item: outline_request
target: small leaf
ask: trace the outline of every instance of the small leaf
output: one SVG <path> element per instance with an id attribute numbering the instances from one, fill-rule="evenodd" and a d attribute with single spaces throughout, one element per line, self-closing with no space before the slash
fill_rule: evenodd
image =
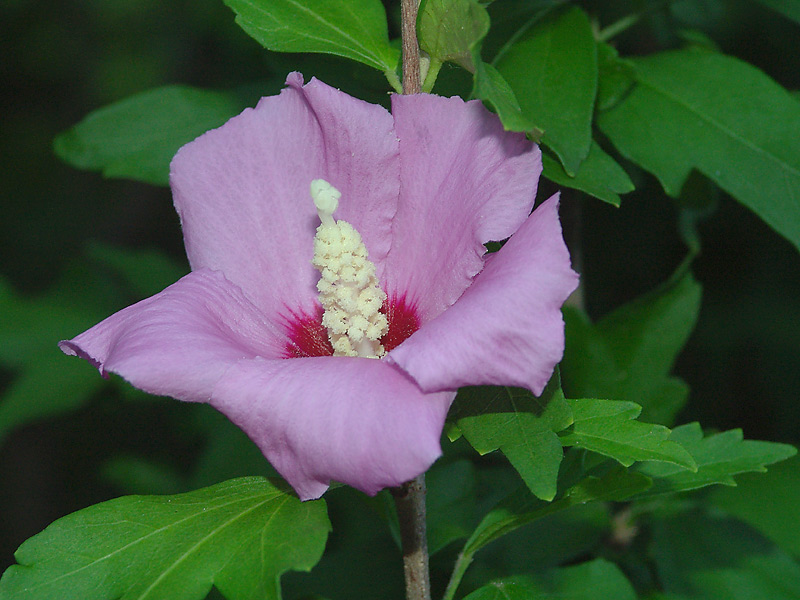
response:
<path id="1" fill-rule="evenodd" d="M 166 86 L 141 93 L 92 112 L 79 123 L 56 138 L 54 144 L 56 155 L 76 168 L 101 171 L 105 177 L 129 178 L 158 185 L 167 185 L 170 161 L 179 148 L 208 130 L 220 126 L 243 109 L 245 105 L 234 94 L 196 89 L 184 86 Z"/>
<path id="2" fill-rule="evenodd" d="M 621 203 L 620 194 L 628 193 L 634 190 L 634 185 L 623 168 L 593 140 L 589 152 L 574 176 L 568 175 L 559 162 L 553 158 L 546 152 L 542 153 L 543 176 L 560 185 L 580 190 L 611 204 L 618 207 Z"/>
<path id="3" fill-rule="evenodd" d="M 527 485 L 536 496 L 545 500 L 552 500 L 556 493 L 556 481 L 563 452 L 556 432 L 570 425 L 572 421 L 570 410 L 561 390 L 557 374 L 551 380 L 541 397 L 536 397 L 527 390 L 507 387 L 480 387 L 462 388 L 448 418 L 454 422 L 473 447 L 481 454 L 500 449 L 519 473 Z"/>
<path id="4" fill-rule="evenodd" d="M 795 600 L 800 597 L 800 565 L 777 547 L 744 523 L 695 510 L 682 512 L 656 522 L 653 531 L 653 541 L 649 554 L 654 558 L 659 577 L 666 592 L 685 595 L 694 600 L 737 600 L 744 599 Z"/>
<path id="5" fill-rule="evenodd" d="M 544 131 L 542 143 L 551 148 L 560 159 L 570 177 L 576 174 L 580 165 L 588 156 L 592 141 L 591 128 L 598 77 L 597 49 L 588 16 L 581 10 L 573 7 L 535 25 L 499 59 L 496 66 L 513 90 L 525 116 L 538 128 Z"/>
<path id="6" fill-rule="evenodd" d="M 572 397 L 593 397 L 632 401 L 642 406 L 644 421 L 670 424 L 686 399 L 688 391 L 684 383 L 668 375 L 695 325 L 700 305 L 701 290 L 684 263 L 670 280 L 656 289 L 617 309 L 592 326 L 586 315 L 571 307 L 565 307 L 566 336 L 569 341 L 561 366 L 566 392 Z"/>
<path id="7" fill-rule="evenodd" d="M 386 16 L 381 0 L 349 0 L 345 2 L 333 2 L 325 0 L 225 0 L 226 4 L 236 13 L 236 21 L 242 29 L 267 49 L 282 52 L 306 52 L 327 53 L 355 60 L 382 71 L 394 71 L 399 59 L 399 51 L 389 44 Z"/>
<path id="8" fill-rule="evenodd" d="M 674 464 L 692 470 L 696 470 L 696 466 L 690 454 L 679 444 L 667 439 L 671 431 L 663 426 L 644 423 L 635 420 L 642 408 L 634 403 L 605 400 L 587 399 L 573 400 L 569 399 L 569 403 L 573 413 L 574 422 L 570 430 L 560 436 L 563 446 L 574 446 L 601 454 L 613 458 L 626 467 L 637 461 L 660 461 Z"/>
<path id="9" fill-rule="evenodd" d="M 429 54 L 432 60 L 455 63 L 471 72 L 475 71 L 472 52 L 473 45 L 479 44 L 489 30 L 490 22 L 486 9 L 475 0 L 425 0 L 421 7 L 418 23 L 418 36 L 421 49 Z"/>
<path id="10" fill-rule="evenodd" d="M 636 470 L 653 479 L 653 485 L 644 495 L 648 497 L 667 493 L 691 490 L 715 484 L 736 485 L 733 476 L 748 472 L 766 472 L 765 466 L 788 458 L 796 454 L 797 450 L 790 445 L 763 441 L 743 440 L 742 430 L 736 429 L 704 437 L 699 424 L 691 423 L 673 429 L 669 439 L 680 444 L 691 454 L 697 465 L 697 471 L 693 472 L 665 463 L 648 463 L 636 466 Z"/>
<path id="11" fill-rule="evenodd" d="M 215 585 L 228 600 L 259 598 L 280 598 L 279 576 L 287 570 L 309 570 L 321 557 L 330 528 L 323 500 L 302 503 L 284 489 L 263 478 L 250 477 L 233 480 L 193 492 L 171 496 L 127 496 L 99 504 L 64 517 L 21 545 L 15 555 L 19 564 L 9 568 L 0 581 L 0 596 L 9 600 L 37 599 L 84 600 L 118 598 L 122 600 L 202 600 Z"/>
<path id="12" fill-rule="evenodd" d="M 800 249 L 800 115 L 800 104 L 784 89 L 755 67 L 731 57 L 696 48 L 662 53 L 650 57 L 626 61 L 634 69 L 636 84 L 620 103 L 597 117 L 599 126 L 621 153 L 658 177 L 667 193 L 676 198 L 692 169 L 697 169 L 752 210 L 779 233 Z"/>

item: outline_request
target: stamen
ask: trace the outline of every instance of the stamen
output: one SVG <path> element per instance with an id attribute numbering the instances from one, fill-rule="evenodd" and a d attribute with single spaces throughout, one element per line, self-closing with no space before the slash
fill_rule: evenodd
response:
<path id="1" fill-rule="evenodd" d="M 387 296 L 380 287 L 375 272 L 375 266 L 367 257 L 367 251 L 359 233 L 347 221 L 334 221 L 332 214 L 337 208 L 341 193 L 325 180 L 317 179 L 311 182 L 311 195 L 317 209 L 321 223 L 315 236 L 313 265 L 320 271 L 321 277 L 317 285 L 321 305 L 324 309 L 322 324 L 327 330 L 335 355 L 380 358 L 385 352 L 379 340 L 388 330 L 387 317 L 379 311 Z"/>

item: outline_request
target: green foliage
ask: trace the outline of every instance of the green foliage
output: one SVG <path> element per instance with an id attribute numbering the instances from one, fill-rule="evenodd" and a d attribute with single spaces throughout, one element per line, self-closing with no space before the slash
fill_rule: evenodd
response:
<path id="1" fill-rule="evenodd" d="M 506 130 L 525 132 L 531 132 L 539 137 L 541 133 L 523 113 L 511 87 L 495 67 L 490 64 L 478 60 L 479 51 L 475 50 L 475 57 L 476 66 L 474 76 L 474 84 L 472 95 L 485 101 L 494 108 Z"/>
<path id="2" fill-rule="evenodd" d="M 796 558 L 800 560 L 800 521 L 797 517 L 800 494 L 800 456 L 796 456 L 771 466 L 767 473 L 753 473 L 743 475 L 737 478 L 737 487 L 719 487 L 714 489 L 710 496 L 712 504 L 723 509 L 729 514 L 746 522 L 771 539 Z M 764 502 L 768 498 L 768 506 Z"/>
<path id="3" fill-rule="evenodd" d="M 637 461 L 653 461 L 666 462 L 692 470 L 697 470 L 694 461 L 687 451 L 679 444 L 667 439 L 671 431 L 663 426 L 643 423 L 635 420 L 641 411 L 641 406 L 629 402 L 589 399 L 567 400 L 571 407 L 574 421 L 570 429 L 559 437 L 563 446 L 573 446 L 591 451 L 613 458 L 626 467 Z"/>
<path id="4" fill-rule="evenodd" d="M 486 515 L 474 531 L 464 547 L 463 553 L 470 556 L 488 544 L 513 531 L 532 522 L 571 507 L 597 501 L 621 501 L 642 493 L 651 486 L 651 480 L 644 475 L 619 467 L 613 467 L 600 476 L 590 475 L 568 489 L 555 500 L 548 502 L 533 497 L 526 488 L 521 488 L 507 497 Z"/>
<path id="5" fill-rule="evenodd" d="M 280 598 L 279 577 L 287 570 L 308 570 L 320 559 L 330 527 L 323 500 L 303 503 L 280 486 L 262 478 L 241 478 L 193 492 L 172 496 L 128 496 L 102 503 L 60 519 L 22 545 L 15 555 L 19 564 L 8 569 L 0 582 L 0 596 L 9 600 L 60 598 L 86 600 L 111 598 L 130 599 L 201 600 L 214 585 L 230 600 L 249 598 Z"/>
<path id="6" fill-rule="evenodd" d="M 107 177 L 123 177 L 160 185 L 168 185 L 169 162 L 180 147 L 207 131 L 220 126 L 244 108 L 243 102 L 232 93 L 203 90 L 174 85 L 154 89 L 133 96 L 92 112 L 79 123 L 56 138 L 54 148 L 59 157 L 73 166 L 81 169 L 100 170 Z"/>
<path id="7" fill-rule="evenodd" d="M 532 492 L 539 498 L 550 500 L 555 496 L 559 464 L 563 454 L 557 433 L 572 423 L 571 411 L 561 390 L 559 378 L 555 376 L 539 398 L 525 389 L 505 387 L 475 387 L 462 389 L 449 417 L 472 445 L 481 455 L 500 449 L 519 473 Z"/>
<path id="8" fill-rule="evenodd" d="M 400 52 L 389 44 L 385 10 L 379 0 L 349 0 L 345 2 L 331 2 L 327 0 L 225 0 L 226 4 L 236 13 L 236 21 L 241 28 L 267 49 L 283 52 L 306 52 L 327 53 L 352 59 L 385 72 L 395 72 Z"/>
<path id="9" fill-rule="evenodd" d="M 762 441 L 744 440 L 740 429 L 732 430 L 704 437 L 700 424 L 691 423 L 673 429 L 670 439 L 682 445 L 693 458 L 697 466 L 697 471 L 689 471 L 667 463 L 647 463 L 636 467 L 639 472 L 653 478 L 653 485 L 644 495 L 653 496 L 673 492 L 688 491 L 715 484 L 736 485 L 734 475 L 750 472 L 763 472 L 769 464 L 784 460 L 796 454 L 797 450 L 790 445 Z"/>
<path id="10" fill-rule="evenodd" d="M 475 0 L 425 0 L 421 7 L 418 20 L 418 36 L 421 50 L 429 54 L 432 60 L 440 62 L 453 62 L 472 72 L 476 71 L 471 48 L 480 43 L 489 30 L 490 22 L 486 9 Z"/>
<path id="11" fill-rule="evenodd" d="M 493 582 L 466 596 L 465 600 L 549 600 L 553 598 L 567 598 L 574 600 L 636 600 L 637 596 L 632 586 L 616 565 L 602 559 L 598 559 L 582 564 L 554 570 L 535 577 L 514 577 Z"/>
<path id="12" fill-rule="evenodd" d="M 761 71 L 737 59 L 710 51 L 694 48 L 626 61 L 633 70 L 636 83 L 622 101 L 599 115 L 598 124 L 621 153 L 657 176 L 668 194 L 677 196 L 692 169 L 697 169 L 752 210 L 779 233 L 800 248 L 800 135 L 800 103 Z"/>
<path id="13" fill-rule="evenodd" d="M 562 165 L 547 152 L 542 152 L 543 176 L 560 185 L 580 190 L 611 204 L 618 207 L 621 203 L 619 195 L 633 191 L 634 186 L 624 169 L 594 141 L 590 145 L 589 153 L 581 164 L 574 176 L 570 176 L 564 169 Z"/>
<path id="14" fill-rule="evenodd" d="M 5 317 L 0 323 L 0 363 L 13 370 L 16 375 L 0 401 L 0 439 L 13 428 L 75 410 L 84 404 L 107 384 L 90 365 L 65 360 L 57 345 L 60 339 L 68 338 L 89 328 L 132 299 L 137 300 L 159 291 L 179 278 L 186 272 L 161 253 L 153 251 L 129 251 L 95 243 L 87 252 L 95 262 L 75 261 L 56 285 L 36 298 L 24 297 L 0 281 L 0 313 Z"/>
<path id="15" fill-rule="evenodd" d="M 643 406 L 643 416 L 645 420 L 669 425 L 686 400 L 688 390 L 683 382 L 669 375 L 675 361 L 694 327 L 700 304 L 701 288 L 684 264 L 670 280 L 655 290 L 617 309 L 593 325 L 583 313 L 572 307 L 565 307 L 566 336 L 569 341 L 561 367 L 566 391 L 570 397 L 592 397 L 631 401 Z"/>
<path id="16" fill-rule="evenodd" d="M 650 551 L 654 557 L 660 580 L 664 582 L 665 591 L 684 595 L 695 600 L 738 600 L 747 598 L 777 600 L 794 600 L 800 596 L 800 565 L 776 546 L 742 523 L 731 519 L 721 518 L 699 510 L 677 513 L 658 521 L 654 527 L 653 542 Z"/>
<path id="17" fill-rule="evenodd" d="M 577 8 L 570 8 L 538 24 L 522 36 L 497 62 L 497 69 L 509 83 L 525 115 L 538 128 L 544 131 L 542 142 L 556 153 L 568 175 L 574 176 L 589 153 L 592 142 L 591 127 L 598 77 L 597 49 L 587 14 Z"/>
<path id="18" fill-rule="evenodd" d="M 427 498 L 428 548 L 431 556 L 456 540 L 468 537 L 474 525 L 477 513 L 477 509 L 475 497 L 477 485 L 475 468 L 472 463 L 466 460 L 458 460 L 448 464 L 437 464 L 426 474 Z"/>

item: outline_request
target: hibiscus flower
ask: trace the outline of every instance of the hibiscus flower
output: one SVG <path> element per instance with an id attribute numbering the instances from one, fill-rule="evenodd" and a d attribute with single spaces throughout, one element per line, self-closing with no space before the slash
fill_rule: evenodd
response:
<path id="1" fill-rule="evenodd" d="M 171 185 L 192 272 L 163 291 L 115 314 L 59 347 L 66 353 L 86 358 L 105 375 L 112 371 L 146 392 L 214 406 L 247 433 L 302 499 L 318 498 L 334 479 L 371 494 L 414 478 L 427 469 L 441 453 L 440 438 L 447 411 L 459 386 L 489 384 L 520 386 L 540 394 L 563 353 L 564 335 L 560 306 L 578 284 L 561 233 L 555 196 L 531 213 L 541 168 L 540 150 L 521 135 L 509 132 L 478 102 L 423 94 L 392 97 L 392 112 L 349 96 L 314 79 L 304 85 L 301 74 L 292 73 L 282 94 L 268 98 L 180 149 L 171 163 Z M 336 335 L 320 299 L 319 281 L 328 276 L 315 253 L 315 233 L 321 222 L 348 224 L 366 251 L 374 325 L 367 352 L 333 351 Z M 486 255 L 484 242 L 511 238 L 496 254 Z M 338 200 L 319 210 L 328 194 Z"/>

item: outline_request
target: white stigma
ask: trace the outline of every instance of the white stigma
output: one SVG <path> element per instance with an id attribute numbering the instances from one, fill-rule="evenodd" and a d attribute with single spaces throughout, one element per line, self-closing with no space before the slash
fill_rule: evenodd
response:
<path id="1" fill-rule="evenodd" d="M 388 330 L 388 320 L 380 310 L 387 296 L 380 287 L 375 272 L 375 265 L 368 259 L 366 248 L 359 233 L 347 221 L 334 221 L 332 214 L 337 208 L 341 193 L 324 179 L 312 180 L 310 191 L 321 221 L 315 235 L 313 264 L 322 274 L 317 286 L 323 311 L 322 323 L 326 328 L 336 356 L 353 356 L 380 358 L 385 352 L 380 340 Z"/>

